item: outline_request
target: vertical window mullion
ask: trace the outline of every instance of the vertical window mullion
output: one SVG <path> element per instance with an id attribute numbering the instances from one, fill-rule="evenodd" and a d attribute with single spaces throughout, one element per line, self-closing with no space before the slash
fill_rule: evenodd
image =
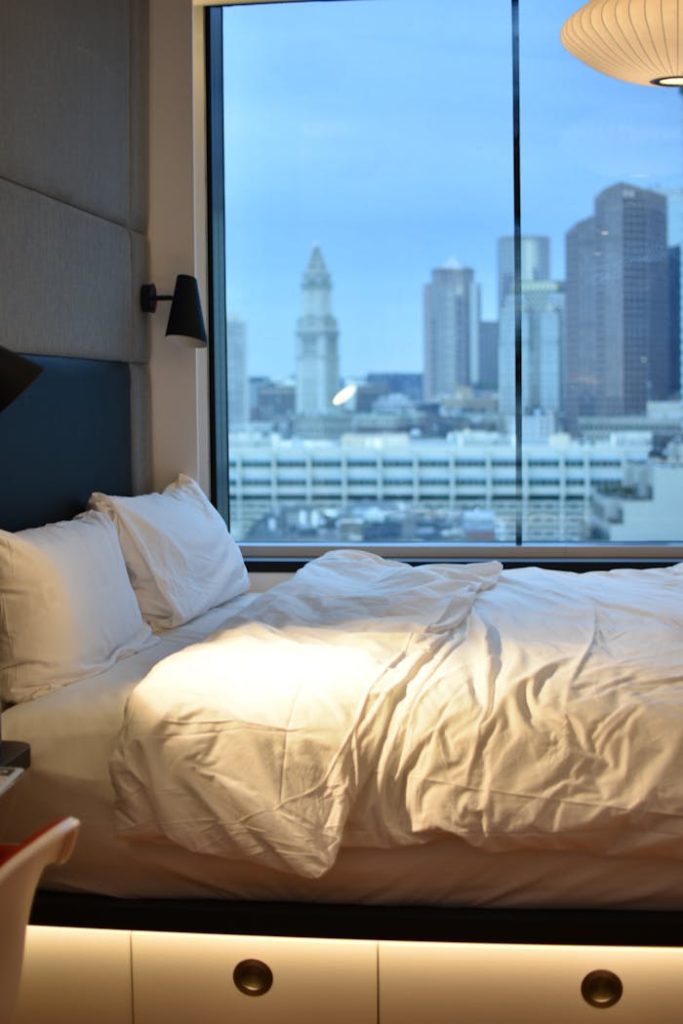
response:
<path id="1" fill-rule="evenodd" d="M 516 492 L 515 541 L 516 546 L 523 545 L 523 464 L 522 441 L 523 407 L 522 384 L 522 361 L 521 228 L 521 177 L 520 154 L 520 85 L 519 62 L 519 0 L 511 0 L 513 135 L 513 206 L 514 228 L 513 258 L 514 274 L 514 343 L 515 357 L 514 362 L 515 384 L 515 470 Z"/>
<path id="2" fill-rule="evenodd" d="M 210 331 L 209 364 L 211 396 L 211 457 L 212 499 L 230 526 L 228 413 L 227 388 L 226 245 L 225 232 L 223 55 L 223 12 L 221 7 L 207 7 L 205 15 L 207 86 L 207 131 L 209 172 L 207 185 Z"/>

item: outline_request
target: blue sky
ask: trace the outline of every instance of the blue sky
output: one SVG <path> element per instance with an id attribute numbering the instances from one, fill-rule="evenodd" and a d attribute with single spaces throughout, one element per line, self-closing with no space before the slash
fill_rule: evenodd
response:
<path id="1" fill-rule="evenodd" d="M 497 238 L 512 233 L 511 53 L 509 0 L 321 0 L 309 3 L 258 4 L 225 9 L 227 263 L 229 312 L 247 322 L 249 373 L 283 377 L 294 373 L 296 320 L 301 308 L 300 281 L 313 245 L 319 243 L 333 278 L 333 308 L 340 328 L 340 364 L 344 377 L 385 370 L 417 372 L 422 369 L 422 290 L 433 268 L 452 258 L 474 269 L 481 285 L 484 316 L 495 316 Z M 677 91 L 636 86 L 603 76 L 565 52 L 558 38 L 562 22 L 580 4 L 566 0 L 520 0 L 523 232 L 551 236 L 554 275 L 563 276 L 564 233 L 576 221 L 590 215 L 595 194 L 620 179 L 649 188 L 675 188 L 683 186 L 683 99 Z"/>

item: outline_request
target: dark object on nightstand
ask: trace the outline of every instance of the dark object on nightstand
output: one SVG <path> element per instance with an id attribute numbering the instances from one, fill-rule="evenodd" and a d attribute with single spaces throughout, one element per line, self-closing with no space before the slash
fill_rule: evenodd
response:
<path id="1" fill-rule="evenodd" d="M 2 740 L 0 743 L 0 766 L 5 767 L 20 767 L 25 769 L 30 767 L 31 759 L 29 744 L 23 742 Z"/>

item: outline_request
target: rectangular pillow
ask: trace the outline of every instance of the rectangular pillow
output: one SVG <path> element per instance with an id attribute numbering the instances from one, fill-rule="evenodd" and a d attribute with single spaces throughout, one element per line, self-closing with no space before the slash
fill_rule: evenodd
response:
<path id="1" fill-rule="evenodd" d="M 6 702 L 26 701 L 89 675 L 104 671 L 120 658 L 135 652 L 156 640 L 142 618 L 126 570 L 116 531 L 108 517 L 92 510 L 71 520 L 11 533 L 0 529 L 0 693 Z"/>
<path id="2" fill-rule="evenodd" d="M 182 474 L 162 492 L 128 497 L 109 496 L 96 492 L 90 496 L 90 507 L 108 513 L 116 524 L 126 564 L 144 619 L 156 630 L 178 626 L 246 591 L 250 584 L 240 549 L 228 532 L 225 522 L 194 480 Z"/>

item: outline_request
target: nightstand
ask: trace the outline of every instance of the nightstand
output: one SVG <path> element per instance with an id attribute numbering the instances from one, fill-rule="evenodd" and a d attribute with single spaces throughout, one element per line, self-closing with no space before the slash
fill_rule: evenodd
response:
<path id="1" fill-rule="evenodd" d="M 31 759 L 30 752 L 30 745 L 24 742 L 3 740 L 0 743 L 0 767 L 18 767 L 26 769 L 30 766 Z"/>

